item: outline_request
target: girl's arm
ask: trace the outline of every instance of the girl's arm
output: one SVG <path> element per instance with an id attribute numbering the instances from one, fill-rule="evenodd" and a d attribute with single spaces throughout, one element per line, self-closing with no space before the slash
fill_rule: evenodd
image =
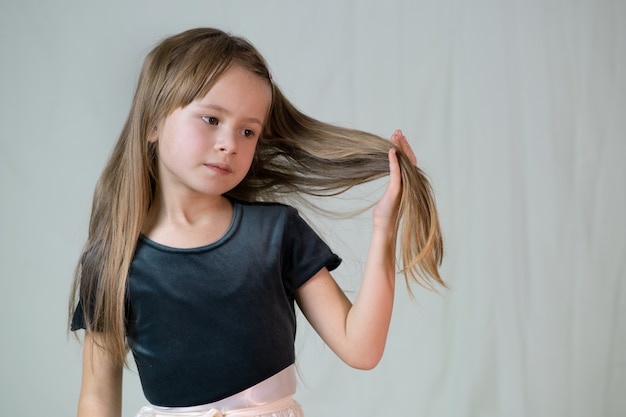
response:
<path id="1" fill-rule="evenodd" d="M 114 363 L 109 356 L 101 347 L 104 341 L 101 334 L 86 331 L 83 350 L 82 380 L 78 406 L 78 417 L 121 417 L 122 382 L 122 365 Z"/>
<path id="2" fill-rule="evenodd" d="M 395 227 L 401 192 L 400 169 L 394 149 L 389 151 L 390 175 L 388 187 L 373 211 L 373 229 L 361 286 L 353 306 L 325 267 L 297 290 L 296 296 L 297 302 L 307 319 L 329 347 L 345 362 L 350 366 L 361 369 L 370 369 L 376 366 L 383 354 L 392 313 L 395 283 Z M 406 140 L 400 131 L 396 131 L 391 140 L 415 163 L 415 157 Z"/>

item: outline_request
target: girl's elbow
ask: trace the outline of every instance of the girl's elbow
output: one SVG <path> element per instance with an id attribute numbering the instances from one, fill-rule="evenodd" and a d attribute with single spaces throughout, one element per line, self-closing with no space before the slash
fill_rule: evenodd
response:
<path id="1" fill-rule="evenodd" d="M 349 358 L 344 360 L 347 365 L 355 369 L 362 370 L 371 370 L 375 368 L 380 362 L 382 358 L 383 354 L 383 350 L 375 351 L 363 352 L 354 356 L 353 358 Z"/>
<path id="2" fill-rule="evenodd" d="M 380 361 L 364 361 L 356 363 L 350 365 L 353 369 L 368 371 L 373 369 L 377 366 Z"/>

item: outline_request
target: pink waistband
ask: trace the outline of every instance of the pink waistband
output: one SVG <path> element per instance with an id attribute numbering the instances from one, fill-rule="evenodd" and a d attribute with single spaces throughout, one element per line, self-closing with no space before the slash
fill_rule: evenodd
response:
<path id="1" fill-rule="evenodd" d="M 284 370 L 261 382 L 241 392 L 216 402 L 193 407 L 162 407 L 149 405 L 140 410 L 136 417 L 186 416 L 193 417 L 213 417 L 230 416 L 234 417 L 255 416 L 286 408 L 295 403 L 292 398 L 296 390 L 296 384 L 295 365 L 292 364 Z"/>

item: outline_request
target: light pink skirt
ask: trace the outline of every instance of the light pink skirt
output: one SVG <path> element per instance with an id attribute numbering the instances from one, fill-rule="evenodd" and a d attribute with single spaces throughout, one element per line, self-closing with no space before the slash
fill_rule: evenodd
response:
<path id="1" fill-rule="evenodd" d="M 198 406 L 186 407 L 162 407 L 150 405 L 143 407 L 134 417 L 304 417 L 301 406 L 293 398 L 296 387 L 295 365 L 291 366 L 262 382 L 242 392 L 217 402 Z"/>

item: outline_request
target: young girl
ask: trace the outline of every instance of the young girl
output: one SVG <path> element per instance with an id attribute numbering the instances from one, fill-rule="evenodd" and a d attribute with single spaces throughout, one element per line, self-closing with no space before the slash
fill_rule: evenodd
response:
<path id="1" fill-rule="evenodd" d="M 437 283 L 444 285 L 437 271 L 442 257 L 442 242 L 432 192 L 402 132 L 396 131 L 389 142 L 371 134 L 329 125 L 305 116 L 286 100 L 272 79 L 263 57 L 245 40 L 214 29 L 192 29 L 164 40 L 146 56 L 129 117 L 95 189 L 88 239 L 76 270 L 70 306 L 71 330 L 85 329 L 82 382 L 78 410 L 79 416 L 119 416 L 121 412 L 121 379 L 128 349 L 132 350 L 148 405 L 137 416 L 303 416 L 300 406 L 292 399 L 295 389 L 294 361 L 295 303 L 330 348 L 351 367 L 372 369 L 382 356 L 390 320 L 394 293 L 396 237 L 399 229 L 402 269 L 406 279 L 431 287 Z M 328 273 L 339 265 L 340 260 L 285 201 L 293 195 L 331 196 L 384 175 L 390 176 L 386 191 L 374 208 L 372 236 L 360 289 L 353 305 Z"/>

